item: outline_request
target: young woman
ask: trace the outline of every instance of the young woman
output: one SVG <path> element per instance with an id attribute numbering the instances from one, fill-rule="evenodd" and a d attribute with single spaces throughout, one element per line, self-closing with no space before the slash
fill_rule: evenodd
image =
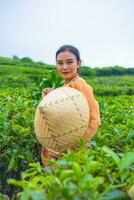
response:
<path id="1" fill-rule="evenodd" d="M 79 50 L 73 46 L 69 45 L 65 45 L 60 47 L 56 53 L 56 67 L 59 74 L 64 80 L 64 85 L 70 87 L 77 89 L 83 93 L 87 99 L 90 107 L 90 119 L 87 131 L 84 136 L 82 140 L 88 141 L 92 138 L 101 124 L 99 108 L 99 105 L 94 96 L 92 87 L 88 84 L 85 81 L 85 80 L 80 77 L 78 73 L 79 67 L 80 69 L 81 62 Z M 41 154 L 42 161 L 45 166 L 47 165 L 47 162 L 44 162 L 45 158 L 50 159 L 53 157 L 57 158 L 60 156 L 56 154 L 56 153 L 52 151 L 52 152 L 49 151 L 45 148 L 43 148 Z M 53 90 L 51 89 L 53 88 L 47 88 L 42 90 L 42 96 L 43 97 Z M 78 148 L 74 146 L 74 149 Z"/>

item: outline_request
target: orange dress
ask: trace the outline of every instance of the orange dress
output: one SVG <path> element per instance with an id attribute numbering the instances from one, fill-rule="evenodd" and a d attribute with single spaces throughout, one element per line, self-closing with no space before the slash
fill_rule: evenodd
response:
<path id="1" fill-rule="evenodd" d="M 90 139 L 96 132 L 98 128 L 101 124 L 99 108 L 99 105 L 94 96 L 92 87 L 88 84 L 87 84 L 85 80 L 78 76 L 77 77 L 75 80 L 73 80 L 67 84 L 66 85 L 66 86 L 71 87 L 77 89 L 83 93 L 86 97 L 88 101 L 90 108 L 90 119 L 88 129 L 88 138 Z"/>
<path id="2" fill-rule="evenodd" d="M 90 108 L 90 118 L 87 132 L 84 136 L 83 139 L 87 141 L 91 139 L 96 132 L 98 128 L 101 124 L 99 108 L 99 105 L 94 96 L 92 87 L 88 84 L 87 84 L 85 80 L 78 76 L 76 76 L 76 77 L 69 82 L 70 83 L 65 84 L 65 86 L 71 87 L 76 89 L 82 92 L 86 97 L 88 101 Z M 46 148 L 42 148 L 41 155 L 42 162 L 44 166 L 47 166 L 48 164 L 48 160 L 50 160 L 52 158 L 59 158 L 60 156 L 60 154 L 55 154 L 58 153 L 53 151 L 51 152 Z M 75 145 L 74 144 L 74 150 L 78 148 Z"/>

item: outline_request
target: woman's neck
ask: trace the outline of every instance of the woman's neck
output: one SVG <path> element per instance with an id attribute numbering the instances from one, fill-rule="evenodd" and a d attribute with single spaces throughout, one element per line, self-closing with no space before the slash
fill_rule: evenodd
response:
<path id="1" fill-rule="evenodd" d="M 65 81 L 65 85 L 72 81 L 74 81 L 78 79 L 79 75 L 77 73 L 72 79 L 66 80 Z"/>

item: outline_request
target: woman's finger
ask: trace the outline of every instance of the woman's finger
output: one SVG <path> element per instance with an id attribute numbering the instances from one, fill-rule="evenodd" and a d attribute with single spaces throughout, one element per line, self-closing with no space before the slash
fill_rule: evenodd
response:
<path id="1" fill-rule="evenodd" d="M 51 91 L 54 89 L 51 88 L 46 88 L 42 90 L 42 98 L 46 95 Z"/>

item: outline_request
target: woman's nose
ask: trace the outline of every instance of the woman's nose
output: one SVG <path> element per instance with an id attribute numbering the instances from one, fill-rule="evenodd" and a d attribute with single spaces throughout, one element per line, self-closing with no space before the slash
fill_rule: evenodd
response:
<path id="1" fill-rule="evenodd" d="M 67 64 L 63 64 L 63 68 L 65 69 L 68 68 Z"/>

